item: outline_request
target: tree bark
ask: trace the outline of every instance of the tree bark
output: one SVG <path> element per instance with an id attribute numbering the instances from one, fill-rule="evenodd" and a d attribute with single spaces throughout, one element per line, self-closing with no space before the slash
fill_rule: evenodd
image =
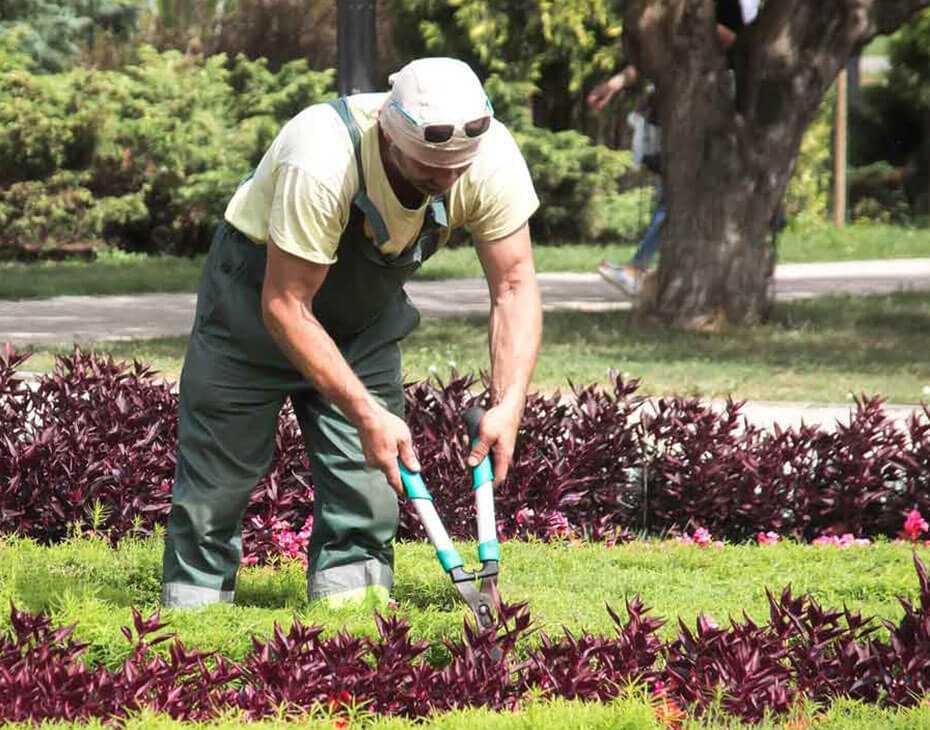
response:
<path id="1" fill-rule="evenodd" d="M 629 0 L 625 7 L 623 39 L 628 59 L 656 86 L 663 137 L 663 176 L 669 209 L 654 301 L 646 304 L 649 312 L 674 327 L 717 330 L 729 324 L 754 324 L 767 312 L 775 254 L 770 242 L 769 220 L 784 195 L 804 131 L 815 116 L 826 90 L 850 56 L 876 35 L 898 27 L 930 0 L 767 0 L 755 22 L 742 31 L 732 51 L 734 71 L 729 71 L 726 54 L 717 39 L 714 0 Z"/>

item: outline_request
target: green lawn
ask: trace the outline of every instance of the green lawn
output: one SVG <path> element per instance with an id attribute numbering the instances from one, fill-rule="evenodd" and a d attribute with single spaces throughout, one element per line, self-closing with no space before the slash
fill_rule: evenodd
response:
<path id="1" fill-rule="evenodd" d="M 599 313 L 559 312 L 545 315 L 543 345 L 533 383 L 536 389 L 551 390 L 577 383 L 606 382 L 610 367 L 642 379 L 646 393 L 825 402 L 848 402 L 852 393 L 881 394 L 896 404 L 930 401 L 930 362 L 926 357 L 930 318 L 930 292 L 868 297 L 839 297 L 780 303 L 770 324 L 720 335 L 682 332 L 637 326 L 628 312 Z M 460 372 L 477 372 L 488 367 L 486 320 L 479 318 L 427 320 L 403 344 L 405 371 L 410 381 L 436 375 L 446 378 L 453 368 Z M 138 359 L 150 363 L 172 380 L 180 373 L 186 337 L 138 341 L 98 343 L 97 348 L 125 360 Z M 61 348 L 39 348 L 23 368 L 47 372 Z"/>
<path id="2" fill-rule="evenodd" d="M 787 543 L 764 547 L 748 545 L 703 549 L 667 541 L 640 541 L 611 548 L 598 544 L 577 545 L 511 541 L 503 545 L 501 591 L 507 601 L 527 601 L 539 628 L 560 636 L 562 628 L 610 635 L 614 627 L 605 609 L 606 602 L 623 613 L 624 600 L 637 594 L 668 622 L 660 632 L 667 639 L 675 634 L 677 617 L 692 627 L 698 613 L 707 612 L 721 622 L 744 613 L 761 622 L 768 618 L 765 587 L 778 591 L 790 582 L 796 595 L 808 591 L 827 608 L 843 607 L 895 620 L 903 614 L 895 596 L 916 597 L 917 585 L 910 546 L 888 543 L 844 550 Z M 0 540 L 0 598 L 5 606 L 12 600 L 21 609 L 48 611 L 56 623 L 76 624 L 76 639 L 88 643 L 87 660 L 118 666 L 129 650 L 119 628 L 131 624 L 131 605 L 148 612 L 156 610 L 159 596 L 161 540 L 126 540 L 113 550 L 104 540 L 82 538 L 49 548 L 13 538 Z M 329 634 L 341 629 L 374 636 L 373 614 L 363 609 L 332 610 L 307 604 L 305 578 L 300 563 L 290 562 L 276 568 L 246 568 L 241 571 L 236 604 L 212 606 L 198 611 L 162 611 L 169 628 L 188 646 L 217 650 L 237 660 L 249 652 L 251 636 L 269 637 L 275 622 L 287 627 L 295 619 L 324 626 Z M 395 595 L 399 602 L 397 612 L 411 623 L 413 637 L 431 642 L 430 660 L 443 661 L 442 639 L 459 637 L 466 612 L 426 543 L 406 543 L 398 546 Z M 650 712 L 641 700 L 630 699 L 610 705 L 572 710 L 566 703 L 538 704 L 519 714 L 455 713 L 429 726 L 448 728 L 518 728 L 649 727 Z M 894 713 L 844 704 L 834 708 L 818 727 L 926 727 L 930 714 Z M 364 727 L 407 728 L 414 725 L 387 721 Z M 565 721 L 570 717 L 589 717 L 590 724 Z M 0 614 L 0 628 L 8 629 L 9 614 Z M 920 550 L 921 558 L 930 561 L 930 550 Z M 470 556 L 475 545 L 460 546 Z M 723 723 L 708 723 L 705 727 L 724 727 Z"/>
<path id="3" fill-rule="evenodd" d="M 452 712 L 421 721 L 367 718 L 363 713 L 345 727 L 369 730 L 670 730 L 675 727 L 684 730 L 851 730 L 925 730 L 930 726 L 930 708 L 926 705 L 903 711 L 885 710 L 849 701 L 839 701 L 829 708 L 808 714 L 815 719 L 809 724 L 789 720 L 748 725 L 719 718 L 686 721 L 673 726 L 659 721 L 645 700 L 633 697 L 606 704 L 571 701 L 536 701 L 516 712 L 495 712 L 479 709 Z M 176 722 L 164 716 L 144 713 L 119 725 L 126 730 L 178 730 L 182 728 L 198 728 L 204 730 L 328 730 L 341 727 L 328 718 L 309 718 L 294 722 L 279 720 L 249 722 L 232 718 L 196 724 Z M 73 728 L 77 730 L 108 730 L 114 726 L 97 721 L 85 724 L 43 723 L 41 729 Z M 35 730 L 35 724 L 4 724 L 10 730 Z"/>
<path id="4" fill-rule="evenodd" d="M 157 292 L 190 292 L 195 290 L 203 258 L 149 257 L 139 254 L 105 253 L 95 263 L 75 262 L 52 262 L 37 264 L 0 263 L 0 299 L 11 299 L 76 294 L 115 294 Z M 859 224 L 841 230 L 825 225 L 789 227 L 779 239 L 780 260 L 784 263 L 841 260 L 857 260 L 930 256 L 930 229 L 870 224 Z M 537 269 L 542 272 L 592 271 L 603 258 L 622 262 L 634 250 L 628 245 L 573 244 L 561 246 L 537 246 L 535 252 Z M 470 246 L 441 251 L 427 263 L 419 276 L 422 280 L 482 276 L 480 265 Z"/>
<path id="5" fill-rule="evenodd" d="M 871 224 L 859 224 L 840 229 L 825 224 L 821 225 L 792 226 L 785 230 L 778 240 L 779 263 L 802 263 L 828 261 L 846 261 L 930 256 L 930 228 L 909 228 L 898 226 Z M 536 267 L 539 272 L 593 271 L 601 260 L 624 261 L 631 255 L 634 247 L 627 245 L 574 244 L 562 246 L 535 246 Z M 420 278 L 435 279 L 482 276 L 480 267 L 470 247 L 441 251 L 424 268 Z"/>
<path id="6" fill-rule="evenodd" d="M 0 299 L 45 298 L 62 295 L 112 295 L 132 293 L 175 292 L 195 292 L 204 257 L 189 258 L 166 256 L 158 257 L 118 252 L 104 252 L 95 262 L 71 261 L 25 264 L 0 262 Z"/>

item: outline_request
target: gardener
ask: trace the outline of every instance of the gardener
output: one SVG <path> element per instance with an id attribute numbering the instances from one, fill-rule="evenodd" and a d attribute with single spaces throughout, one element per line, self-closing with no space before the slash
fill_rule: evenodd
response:
<path id="1" fill-rule="evenodd" d="M 236 190 L 216 233 L 199 286 L 197 310 L 180 383 L 179 450 L 163 562 L 162 604 L 174 608 L 233 600 L 241 547 L 241 523 L 252 489 L 270 465 L 278 413 L 289 396 L 309 455 L 315 490 L 314 520 L 309 549 L 308 595 L 335 605 L 359 602 L 385 604 L 393 582 L 393 541 L 398 521 L 398 496 L 403 494 L 397 458 L 413 471 L 419 470 L 404 412 L 399 342 L 416 328 L 420 317 L 403 290 L 404 283 L 448 238 L 453 229 L 464 226 L 473 238 L 490 290 L 491 407 L 480 425 L 480 439 L 468 458 L 473 466 L 491 452 L 498 484 L 505 478 L 540 341 L 541 311 L 527 222 L 539 204 L 523 158 L 508 130 L 498 121 L 478 79 L 466 64 L 446 57 L 416 60 L 392 76 L 390 93 L 357 95 L 306 108 L 282 128 L 251 177 Z"/>

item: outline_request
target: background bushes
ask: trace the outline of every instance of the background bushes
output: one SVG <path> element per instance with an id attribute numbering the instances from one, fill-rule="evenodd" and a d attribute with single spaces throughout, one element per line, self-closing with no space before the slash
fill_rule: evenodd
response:
<path id="1" fill-rule="evenodd" d="M 309 2 L 296 13 L 293 0 L 217 2 L 210 0 L 103 0 L 50 3 L 45 0 L 16 0 L 0 8 L 0 203 L 0 259 L 108 245 L 132 251 L 185 254 L 205 251 L 210 231 L 237 181 L 259 158 L 283 121 L 308 105 L 334 95 L 335 15 L 332 3 Z M 382 84 L 390 70 L 419 55 L 455 55 L 470 62 L 484 79 L 499 116 L 510 125 L 522 145 L 543 204 L 532 225 L 539 242 L 634 239 L 648 221 L 650 180 L 631 172 L 625 147 L 630 133 L 624 121 L 636 95 L 620 95 L 603 114 L 593 114 L 584 103 L 585 93 L 620 66 L 620 8 L 610 0 L 574 0 L 565 3 L 407 0 L 379 0 L 378 9 Z M 926 55 L 930 18 L 925 12 L 890 44 L 893 69 L 887 80 L 864 90 L 852 133 L 854 166 L 871 165 L 851 177 L 850 206 L 856 218 L 908 223 L 926 196 L 926 121 L 928 117 Z M 785 204 L 789 217 L 822 218 L 828 191 L 832 103 L 829 99 L 805 138 Z M 296 14 L 302 22 L 284 27 Z"/>
<path id="2" fill-rule="evenodd" d="M 850 204 L 855 215 L 858 206 L 861 217 L 894 221 L 911 220 L 917 213 L 930 214 L 930 11 L 924 10 L 890 39 L 888 45 L 889 72 L 880 82 L 863 88 L 861 98 L 850 113 L 850 164 L 858 169 L 850 181 Z"/>
<path id="3" fill-rule="evenodd" d="M 60 74 L 35 74 L 24 57 L 7 48 L 3 57 L 5 72 L 0 83 L 0 121 L 6 129 L 0 139 L 0 229 L 0 244 L 8 258 L 72 245 L 114 245 L 125 250 L 186 255 L 206 251 L 212 231 L 238 181 L 257 163 L 283 122 L 307 106 L 333 97 L 333 71 L 311 71 L 306 60 L 287 62 L 275 73 L 264 58 L 252 62 L 241 55 L 229 63 L 223 54 L 206 58 L 142 47 L 137 62 L 118 70 L 104 71 L 78 67 Z M 533 224 L 538 237 L 552 240 L 631 236 L 638 229 L 640 214 L 635 197 L 619 195 L 616 181 L 629 169 L 628 154 L 597 145 L 575 130 L 556 132 L 532 124 L 529 103 L 530 85 L 492 77 L 487 84 L 502 119 L 510 124 L 525 154 L 544 205 Z"/>
<path id="4" fill-rule="evenodd" d="M 250 61 L 241 56 L 229 64 L 222 54 L 205 59 L 141 47 L 138 61 L 120 70 L 102 71 L 78 67 L 62 74 L 31 74 L 22 56 L 6 51 L 0 83 L 0 124 L 0 167 L 3 177 L 0 189 L 0 243 L 10 258 L 20 252 L 81 242 L 93 244 L 105 241 L 126 250 L 156 253 L 190 254 L 206 250 L 213 227 L 238 181 L 257 161 L 283 121 L 308 104 L 331 97 L 332 72 L 310 72 L 305 61 L 291 62 L 272 74 L 264 61 Z"/>
<path id="5" fill-rule="evenodd" d="M 112 46 L 125 44 L 137 30 L 142 1 L 135 0 L 8 0 L 0 6 L 0 36 L 16 33 L 16 48 L 31 59 L 37 69 L 45 71 L 61 71 L 71 66 L 83 53 L 92 49 L 100 39 Z"/>

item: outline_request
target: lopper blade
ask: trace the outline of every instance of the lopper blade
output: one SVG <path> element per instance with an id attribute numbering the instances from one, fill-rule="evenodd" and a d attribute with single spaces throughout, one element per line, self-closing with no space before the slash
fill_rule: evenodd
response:
<path id="1" fill-rule="evenodd" d="M 490 596 L 478 591 L 472 583 L 468 582 L 457 582 L 454 585 L 474 615 L 479 626 L 485 629 L 492 629 L 496 626 L 495 610 L 495 606 Z"/>

